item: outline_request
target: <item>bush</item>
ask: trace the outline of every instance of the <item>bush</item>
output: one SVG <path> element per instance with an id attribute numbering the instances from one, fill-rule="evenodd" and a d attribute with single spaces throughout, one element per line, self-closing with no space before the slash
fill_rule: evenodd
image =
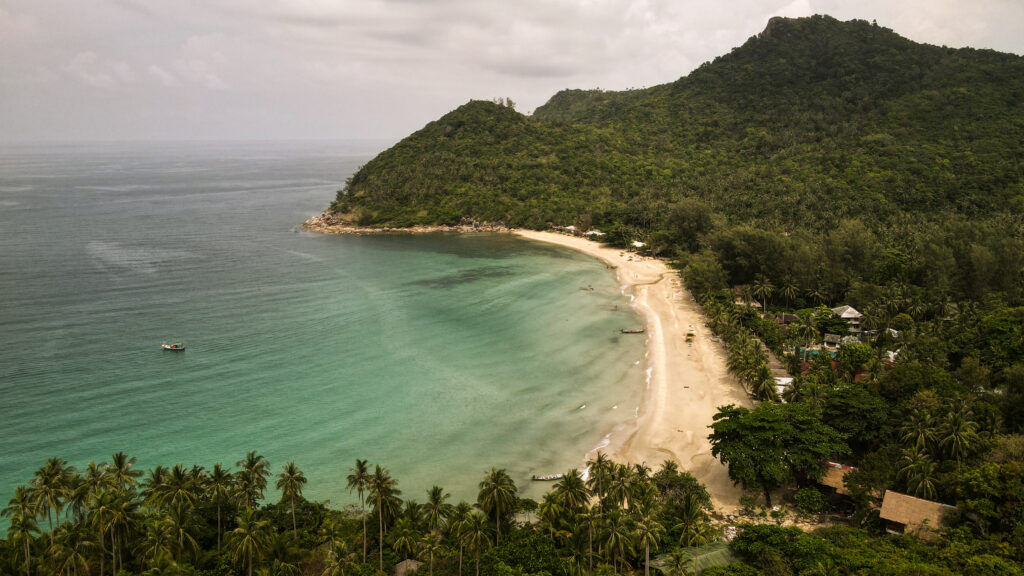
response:
<path id="1" fill-rule="evenodd" d="M 817 514 L 827 512 L 831 507 L 827 498 L 816 488 L 809 487 L 798 490 L 794 496 L 794 500 L 797 508 L 800 512 L 808 514 Z"/>

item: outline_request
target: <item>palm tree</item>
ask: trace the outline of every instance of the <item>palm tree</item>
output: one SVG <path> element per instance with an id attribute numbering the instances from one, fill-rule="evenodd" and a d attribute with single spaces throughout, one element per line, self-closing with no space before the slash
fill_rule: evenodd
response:
<path id="1" fill-rule="evenodd" d="M 231 496 L 231 490 L 234 478 L 229 469 L 225 469 L 221 463 L 216 463 L 207 478 L 204 487 L 204 491 L 207 498 L 217 506 L 217 551 L 220 555 L 221 549 L 222 521 L 221 522 L 222 506 L 230 500 Z"/>
<path id="2" fill-rule="evenodd" d="M 808 297 L 816 304 L 820 305 L 824 303 L 827 297 L 826 293 L 820 287 L 816 287 L 806 291 Z"/>
<path id="3" fill-rule="evenodd" d="M 246 509 L 236 520 L 236 528 L 229 533 L 227 541 L 228 548 L 231 552 L 236 563 L 240 563 L 247 567 L 248 576 L 252 576 L 255 561 L 265 553 L 270 544 L 271 532 L 268 522 L 264 520 L 258 520 L 255 512 L 251 509 Z"/>
<path id="4" fill-rule="evenodd" d="M 362 511 L 363 529 L 363 563 L 366 563 L 367 547 L 366 520 L 365 501 L 364 495 L 368 489 L 371 476 L 368 470 L 368 464 L 366 460 L 361 460 L 357 459 L 354 467 L 350 469 L 350 473 L 347 478 L 347 486 L 350 492 L 356 490 L 359 496 Z"/>
<path id="5" fill-rule="evenodd" d="M 553 486 L 553 493 L 557 495 L 560 503 L 568 510 L 572 511 L 576 511 L 586 506 L 590 500 L 591 494 L 587 488 L 581 473 L 575 468 L 569 470 L 558 483 Z"/>
<path id="6" fill-rule="evenodd" d="M 301 551 L 289 540 L 285 534 L 272 534 L 269 539 L 269 544 L 264 555 L 266 560 L 269 561 L 269 566 L 260 569 L 261 574 L 265 569 L 269 575 L 280 576 L 300 576 L 302 572 L 300 568 L 301 556 Z"/>
<path id="7" fill-rule="evenodd" d="M 779 290 L 779 294 L 783 296 L 786 300 L 786 309 L 790 309 L 790 302 L 796 298 L 799 294 L 799 289 L 794 280 L 790 275 L 783 279 L 783 284 Z"/>
<path id="8" fill-rule="evenodd" d="M 123 570 L 122 548 L 128 542 L 128 536 L 138 523 L 138 503 L 131 493 L 116 491 L 111 499 L 109 507 L 109 517 L 108 528 L 111 534 L 112 573 L 117 574 L 120 566 Z"/>
<path id="9" fill-rule="evenodd" d="M 34 477 L 30 483 L 36 509 L 42 508 L 46 510 L 50 537 L 50 544 L 53 545 L 53 512 L 56 511 L 59 523 L 60 514 L 64 501 L 65 488 L 67 483 L 68 471 L 67 462 L 60 458 L 50 458 L 43 467 L 36 471 Z"/>
<path id="10" fill-rule="evenodd" d="M 379 570 L 383 572 L 383 542 L 384 544 L 383 530 L 386 505 L 390 504 L 402 493 L 397 488 L 397 481 L 391 477 L 387 469 L 377 465 L 373 475 L 369 478 L 368 488 L 369 492 L 374 499 L 376 504 L 375 509 L 379 519 Z"/>
<path id="11" fill-rule="evenodd" d="M 84 553 L 91 544 L 83 535 L 79 525 L 64 522 L 56 531 L 55 541 L 48 550 L 48 554 L 54 562 L 58 574 L 65 574 L 74 575 L 80 570 L 85 573 L 89 573 L 89 565 Z"/>
<path id="12" fill-rule="evenodd" d="M 645 553 L 645 576 L 649 576 L 650 554 L 650 545 L 657 545 L 664 530 L 663 526 L 655 520 L 653 516 L 648 514 L 639 518 L 636 523 L 636 535 L 638 544 L 644 547 Z"/>
<path id="13" fill-rule="evenodd" d="M 259 499 L 263 497 L 263 493 L 267 485 L 267 478 L 270 474 L 269 462 L 255 451 L 247 452 L 246 459 L 236 462 L 240 469 L 236 485 L 245 506 L 251 509 L 255 507 Z"/>
<path id="14" fill-rule="evenodd" d="M 563 520 L 566 511 L 562 504 L 563 500 L 562 496 L 555 491 L 544 494 L 541 501 L 538 505 L 538 516 L 542 524 L 547 526 L 549 535 L 553 538 L 555 533 Z"/>
<path id="15" fill-rule="evenodd" d="M 603 525 L 603 536 L 602 540 L 603 548 L 607 551 L 614 570 L 617 572 L 617 561 L 621 560 L 625 555 L 631 536 L 628 523 L 628 519 L 625 514 L 617 511 L 611 513 L 607 516 Z"/>
<path id="16" fill-rule="evenodd" d="M 113 507 L 118 498 L 116 493 L 109 491 L 103 491 L 94 495 L 91 500 L 89 507 L 90 511 L 87 517 L 88 523 L 97 530 L 99 537 L 99 547 L 100 567 L 99 576 L 104 576 L 105 560 L 105 535 L 111 523 L 113 516 Z"/>
<path id="17" fill-rule="evenodd" d="M 121 451 L 112 456 L 111 463 L 107 465 L 107 469 L 110 481 L 118 490 L 125 491 L 138 486 L 138 478 L 142 475 L 142 471 L 132 469 L 137 460 L 135 457 L 129 457 Z"/>
<path id="18" fill-rule="evenodd" d="M 774 292 L 775 287 L 767 277 L 762 274 L 758 274 L 755 279 L 753 286 L 753 295 L 762 299 L 763 307 L 763 311 L 762 318 L 767 312 L 767 298 L 771 296 Z"/>
<path id="19" fill-rule="evenodd" d="M 901 441 L 909 448 L 921 452 L 927 452 L 934 442 L 936 430 L 935 421 L 931 414 L 927 411 L 922 409 L 916 409 L 911 412 L 909 416 L 900 427 Z"/>
<path id="20" fill-rule="evenodd" d="M 199 552 L 199 546 L 191 533 L 193 529 L 194 519 L 191 506 L 187 503 L 182 501 L 169 509 L 165 519 L 168 532 L 173 538 L 175 542 L 176 562 L 180 567 L 182 554 L 187 548 L 192 551 L 193 556 Z"/>
<path id="21" fill-rule="evenodd" d="M 769 401 L 778 402 L 779 399 L 775 380 L 766 364 L 762 364 L 750 377 L 748 381 L 748 386 L 751 394 L 757 401 Z"/>
<path id="22" fill-rule="evenodd" d="M 301 497 L 303 486 L 308 482 L 302 471 L 292 462 L 287 463 L 278 477 L 276 488 L 282 491 L 282 500 L 289 498 L 291 505 L 291 512 L 293 523 L 293 540 L 297 540 L 297 527 L 295 513 L 295 500 L 297 496 Z"/>
<path id="23" fill-rule="evenodd" d="M 490 545 L 490 530 L 487 516 L 479 510 L 475 510 L 469 514 L 460 533 L 460 543 L 463 544 L 474 553 L 476 568 L 476 576 L 479 576 L 479 561 L 481 552 L 485 551 Z"/>
<path id="24" fill-rule="evenodd" d="M 460 501 L 454 508 L 449 526 L 450 531 L 453 527 L 455 531 L 455 537 L 459 544 L 459 576 L 462 576 L 463 554 L 464 543 L 463 534 L 464 529 L 468 526 L 469 518 L 473 510 L 472 506 L 468 503 L 464 501 Z"/>
<path id="25" fill-rule="evenodd" d="M 195 479 L 182 464 L 177 464 L 166 476 L 156 495 L 156 502 L 165 509 L 175 508 L 180 504 L 184 504 L 191 508 L 195 506 L 199 498 L 198 487 Z"/>
<path id="26" fill-rule="evenodd" d="M 159 465 L 148 471 L 148 476 L 142 484 L 143 488 L 142 493 L 145 503 L 156 505 L 162 494 L 168 474 L 168 470 L 163 465 Z"/>
<path id="27" fill-rule="evenodd" d="M 322 522 L 319 530 L 319 534 L 322 540 L 322 543 L 326 543 L 328 546 L 329 553 L 333 554 L 336 546 L 340 547 L 345 545 L 341 537 L 342 532 L 340 526 L 333 516 L 327 516 Z"/>
<path id="28" fill-rule="evenodd" d="M 587 482 L 587 486 L 597 497 L 599 503 L 603 501 L 607 487 L 608 477 L 611 469 L 612 463 L 606 454 L 599 450 L 594 459 L 587 462 L 589 469 L 589 477 Z"/>
<path id="29" fill-rule="evenodd" d="M 490 472 L 479 484 L 478 502 L 482 510 L 489 514 L 493 514 L 496 520 L 496 542 L 500 544 L 500 529 L 501 517 L 513 510 L 517 499 L 517 489 L 514 482 L 504 469 L 492 468 Z"/>
<path id="30" fill-rule="evenodd" d="M 970 411 L 965 403 L 956 408 L 951 408 L 941 429 L 940 434 L 942 438 L 939 444 L 943 450 L 956 459 L 959 470 L 963 461 L 974 448 L 979 440 L 977 433 L 978 426 L 976 422 L 972 420 Z"/>
<path id="31" fill-rule="evenodd" d="M 428 500 L 423 506 L 423 511 L 426 523 L 427 529 L 436 533 L 440 533 L 444 528 L 452 512 L 452 506 L 445 501 L 451 496 L 440 487 L 435 485 L 428 492 Z"/>
<path id="32" fill-rule="evenodd" d="M 408 560 L 408 556 L 416 547 L 420 535 L 416 529 L 413 520 L 408 517 L 399 518 L 389 533 L 388 538 L 394 549 L 396 554 L 403 554 L 403 560 Z"/>
<path id="33" fill-rule="evenodd" d="M 423 537 L 419 544 L 419 552 L 421 556 L 425 554 L 428 558 L 429 566 L 429 576 L 433 576 L 433 572 L 434 558 L 435 554 L 442 552 L 445 548 L 442 541 L 440 533 L 436 532 L 431 532 Z"/>
<path id="34" fill-rule="evenodd" d="M 26 576 L 31 576 L 30 568 L 31 558 L 31 544 L 34 540 L 32 533 L 40 533 L 34 517 L 30 515 L 24 515 L 20 513 L 15 513 L 11 517 L 8 529 L 8 537 L 14 545 L 22 542 L 25 562 L 25 572 Z"/>
<path id="35" fill-rule="evenodd" d="M 936 464 L 926 455 L 920 452 L 908 452 L 903 458 L 905 465 L 899 471 L 898 476 L 906 481 L 908 492 L 913 496 L 925 499 L 933 499 L 937 492 L 935 484 L 936 474 Z"/>

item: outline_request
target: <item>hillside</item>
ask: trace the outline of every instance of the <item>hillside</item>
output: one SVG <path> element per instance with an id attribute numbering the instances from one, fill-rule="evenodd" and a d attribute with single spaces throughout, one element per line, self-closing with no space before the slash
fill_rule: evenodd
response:
<path id="1" fill-rule="evenodd" d="M 773 18 L 761 34 L 673 83 L 627 92 L 563 90 L 528 117 L 492 102 L 470 102 L 422 128 L 356 172 L 331 208 L 337 217 L 370 226 L 458 223 L 465 218 L 531 228 L 573 224 L 610 231 L 612 242 L 641 237 L 660 252 L 683 254 L 708 247 L 725 267 L 729 282 L 744 283 L 763 273 L 777 282 L 793 276 L 804 290 L 822 286 L 838 299 L 857 278 L 883 284 L 899 276 L 924 287 L 976 298 L 992 290 L 1019 298 L 1024 202 L 1024 58 L 988 50 L 956 49 L 917 44 L 872 23 L 819 16 L 799 19 Z M 872 253 L 847 255 L 841 279 L 832 271 L 801 271 L 786 263 L 830 250 Z M 921 253 L 927 252 L 940 270 L 928 270 Z M 735 266 L 737 252 L 764 252 L 747 255 Z M 841 230 L 850 238 L 832 238 Z"/>

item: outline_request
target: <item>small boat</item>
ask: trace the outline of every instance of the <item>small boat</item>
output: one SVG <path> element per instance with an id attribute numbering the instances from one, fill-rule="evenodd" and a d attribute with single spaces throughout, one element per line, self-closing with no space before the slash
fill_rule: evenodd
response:
<path id="1" fill-rule="evenodd" d="M 534 481 L 552 481 L 559 480 L 564 478 L 564 474 L 553 474 L 549 475 L 533 475 L 531 479 Z"/>
<path id="2" fill-rule="evenodd" d="M 634 328 L 630 329 L 620 329 L 620 332 L 624 334 L 635 334 L 644 333 L 646 329 L 642 328 Z"/>
<path id="3" fill-rule="evenodd" d="M 180 342 L 168 343 L 164 342 L 161 346 L 163 350 L 178 351 L 185 351 L 185 345 Z"/>

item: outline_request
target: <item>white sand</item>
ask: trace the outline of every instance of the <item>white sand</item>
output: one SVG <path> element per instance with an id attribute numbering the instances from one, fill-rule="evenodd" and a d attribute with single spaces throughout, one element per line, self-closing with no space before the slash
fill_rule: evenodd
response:
<path id="1" fill-rule="evenodd" d="M 741 492 L 728 477 L 726 467 L 713 457 L 707 435 L 718 406 L 733 404 L 751 407 L 751 403 L 742 388 L 727 371 L 724 351 L 720 344 L 710 341 L 710 332 L 697 306 L 675 272 L 660 260 L 643 257 L 582 238 L 549 232 L 517 230 L 516 234 L 525 238 L 568 247 L 597 258 L 616 268 L 617 278 L 634 296 L 632 305 L 643 319 L 646 330 L 646 368 L 651 370 L 650 384 L 642 403 L 637 431 L 611 457 L 633 463 L 645 462 L 657 470 L 665 459 L 672 459 L 706 485 L 717 509 L 730 509 L 736 506 Z M 690 348 L 685 341 L 685 335 L 692 324 L 697 335 Z"/>

